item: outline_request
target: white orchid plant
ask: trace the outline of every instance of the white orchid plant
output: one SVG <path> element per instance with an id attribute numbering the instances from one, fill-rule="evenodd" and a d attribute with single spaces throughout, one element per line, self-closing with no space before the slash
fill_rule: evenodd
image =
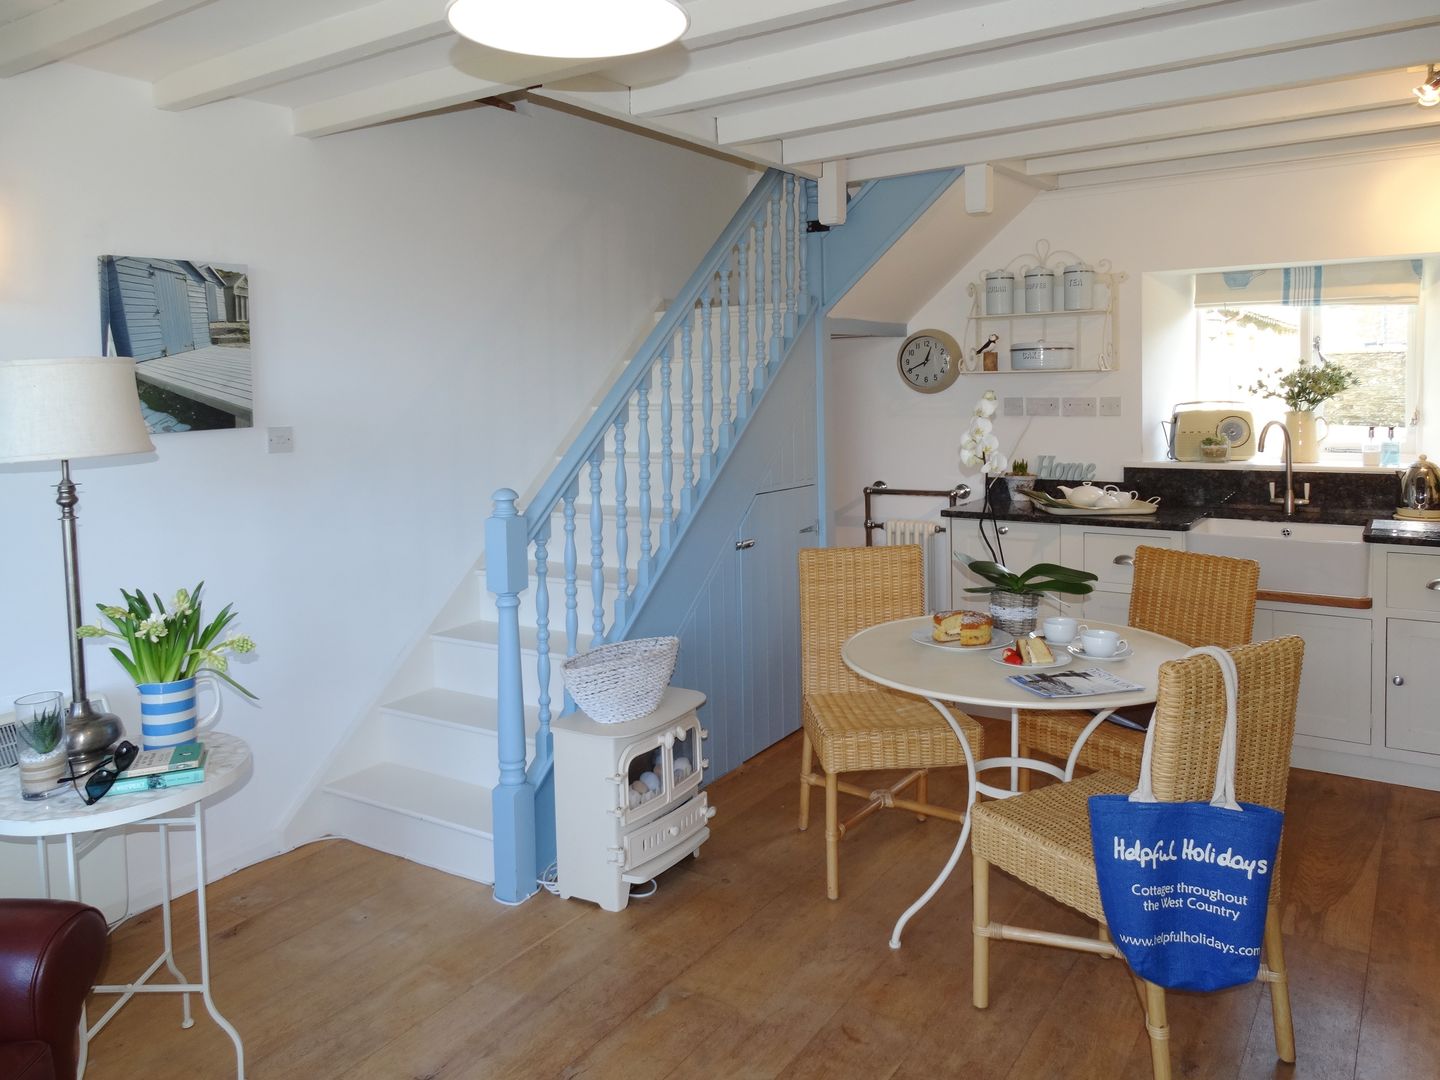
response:
<path id="1" fill-rule="evenodd" d="M 998 408 L 997 394 L 992 390 L 984 393 L 975 406 L 970 425 L 961 443 L 960 456 L 963 464 L 973 467 L 978 465 L 982 474 L 991 477 L 1004 474 L 1008 464 L 1006 456 L 1000 451 L 998 439 L 994 433 L 992 419 Z"/>
<path id="2" fill-rule="evenodd" d="M 76 632 L 79 638 L 111 638 L 129 645 L 129 654 L 114 646 L 109 651 L 137 684 L 176 682 L 208 670 L 250 698 L 256 697 L 228 675 L 228 653 L 243 654 L 255 651 L 255 642 L 245 634 L 219 638 L 237 615 L 228 604 L 208 625 L 202 622 L 201 609 L 202 582 L 191 592 L 182 588 L 175 593 L 168 609 L 158 594 L 154 594 L 154 607 L 141 591 L 131 593 L 121 589 L 126 607 L 97 604 L 98 610 L 111 622 L 113 630 L 95 625 L 80 626 Z"/>

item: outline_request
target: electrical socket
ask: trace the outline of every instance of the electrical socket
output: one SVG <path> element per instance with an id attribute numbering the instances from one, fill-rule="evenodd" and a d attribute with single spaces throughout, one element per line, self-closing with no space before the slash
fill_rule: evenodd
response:
<path id="1" fill-rule="evenodd" d="M 1059 399 L 1054 397 L 1044 398 L 1027 398 L 1025 399 L 1026 409 L 1026 414 L 1030 416 L 1059 416 Z"/>
<path id="2" fill-rule="evenodd" d="M 1021 397 L 1005 397 L 1003 400 L 1003 415 L 1008 417 L 1025 416 L 1025 399 Z"/>
<path id="3" fill-rule="evenodd" d="M 1096 416 L 1096 399 L 1092 397 L 1070 398 L 1062 398 L 1061 409 L 1061 415 L 1068 417 L 1088 417 L 1092 418 Z"/>
<path id="4" fill-rule="evenodd" d="M 1099 415 L 1102 417 L 1117 417 L 1122 415 L 1121 404 L 1122 399 L 1119 397 L 1099 397 Z"/>
<path id="5" fill-rule="evenodd" d="M 267 452 L 272 454 L 293 452 L 294 446 L 293 427 L 269 427 L 267 431 Z"/>

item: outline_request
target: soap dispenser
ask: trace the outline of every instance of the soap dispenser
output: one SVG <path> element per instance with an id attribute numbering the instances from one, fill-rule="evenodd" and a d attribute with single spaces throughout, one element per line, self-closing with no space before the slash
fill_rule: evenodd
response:
<path id="1" fill-rule="evenodd" d="M 1391 467 L 1398 468 L 1400 463 L 1399 455 L 1400 449 L 1400 444 L 1395 438 L 1395 427 L 1390 425 L 1387 429 L 1387 437 L 1381 444 L 1380 448 L 1381 452 L 1380 463 L 1381 467 Z"/>
<path id="2" fill-rule="evenodd" d="M 1362 444 L 1362 465 L 1367 466 L 1380 466 L 1382 458 L 1382 452 L 1380 443 L 1376 437 L 1376 425 L 1371 425 L 1368 429 L 1367 435 Z"/>

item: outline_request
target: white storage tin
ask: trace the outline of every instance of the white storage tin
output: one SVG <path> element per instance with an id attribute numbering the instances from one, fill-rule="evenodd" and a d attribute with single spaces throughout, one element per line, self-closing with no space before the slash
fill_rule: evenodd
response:
<path id="1" fill-rule="evenodd" d="M 1024 273 L 1024 285 L 1025 307 L 1026 313 L 1047 313 L 1053 311 L 1053 297 L 1054 273 L 1046 267 L 1032 267 Z"/>
<path id="2" fill-rule="evenodd" d="M 1068 311 L 1094 309 L 1094 269 L 1085 264 L 1077 263 L 1065 267 L 1063 274 L 1063 299 L 1064 309 Z"/>
<path id="3" fill-rule="evenodd" d="M 985 315 L 1012 315 L 1013 303 L 1014 276 L 1010 271 L 992 271 L 985 275 Z"/>
<path id="4" fill-rule="evenodd" d="M 1066 370 L 1074 367 L 1076 350 L 1073 345 L 1050 344 L 1042 342 L 1016 343 L 1010 347 L 1010 370 Z"/>

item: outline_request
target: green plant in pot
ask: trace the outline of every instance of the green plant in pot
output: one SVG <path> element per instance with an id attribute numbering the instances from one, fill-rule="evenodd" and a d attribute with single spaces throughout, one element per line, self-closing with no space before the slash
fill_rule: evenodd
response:
<path id="1" fill-rule="evenodd" d="M 1044 593 L 1083 596 L 1093 592 L 1092 582 L 1099 580 L 1095 574 L 1052 563 L 1039 563 L 1018 574 L 995 562 L 975 560 L 968 563 L 968 568 L 978 576 L 992 584 L 986 586 L 966 587 L 965 592 L 990 594 L 990 613 L 998 629 L 1014 634 L 1027 633 L 1034 629 L 1037 621 L 1039 600 Z"/>
<path id="2" fill-rule="evenodd" d="M 1228 441 L 1217 434 L 1203 437 L 1200 441 L 1202 457 L 1208 461 L 1223 461 L 1228 460 L 1230 445 Z"/>
<path id="3" fill-rule="evenodd" d="M 1290 434 L 1291 460 L 1298 462 L 1315 462 L 1319 460 L 1319 447 L 1328 433 L 1328 423 L 1325 433 L 1317 433 L 1316 421 L 1325 422 L 1314 412 L 1328 400 L 1350 389 L 1359 382 L 1359 376 L 1342 365 L 1325 357 L 1320 351 L 1320 338 L 1313 339 L 1313 349 L 1320 362 L 1312 363 L 1302 356 L 1297 367 L 1288 372 L 1278 369 L 1273 372 L 1273 383 L 1261 375 L 1248 389 L 1251 394 L 1282 400 L 1286 404 L 1285 425 Z"/>
<path id="4" fill-rule="evenodd" d="M 59 793 L 55 783 L 65 770 L 67 759 L 65 741 L 66 730 L 62 696 L 59 692 L 49 691 L 24 696 L 15 701 L 16 732 L 22 745 L 17 754 L 22 797 L 26 799 L 41 799 Z"/>

